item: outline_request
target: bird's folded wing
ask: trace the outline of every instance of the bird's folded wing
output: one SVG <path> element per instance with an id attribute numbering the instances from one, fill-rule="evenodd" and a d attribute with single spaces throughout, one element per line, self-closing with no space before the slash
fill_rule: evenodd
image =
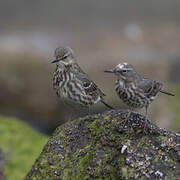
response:
<path id="1" fill-rule="evenodd" d="M 84 89 L 87 94 L 99 93 L 100 96 L 105 96 L 105 95 L 92 80 L 90 80 L 87 74 L 83 73 L 77 73 L 76 75 L 75 73 L 75 78 L 80 82 Z"/>
<path id="2" fill-rule="evenodd" d="M 145 96 L 149 97 L 156 96 L 156 95 L 162 88 L 162 83 L 161 83 L 157 81 L 145 78 L 143 79 L 137 83 L 137 87 L 143 92 Z"/>

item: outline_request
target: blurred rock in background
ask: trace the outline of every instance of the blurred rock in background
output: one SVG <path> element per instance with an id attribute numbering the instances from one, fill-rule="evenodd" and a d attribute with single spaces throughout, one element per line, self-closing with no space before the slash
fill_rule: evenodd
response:
<path id="1" fill-rule="evenodd" d="M 47 0 L 41 1 L 31 1 L 24 3 L 23 1 L 13 2 L 9 0 L 5 2 L 1 2 L 0 11 L 0 20 L 2 27 L 0 30 L 0 37 L 1 41 L 0 48 L 0 113 L 21 118 L 40 130 L 47 133 L 51 133 L 57 126 L 82 113 L 76 109 L 69 108 L 57 98 L 55 93 L 52 88 L 52 76 L 55 66 L 49 62 L 53 57 L 53 51 L 59 45 L 65 44 L 70 46 L 75 51 L 80 65 L 107 95 L 107 101 L 118 108 L 125 107 L 118 98 L 114 90 L 114 85 L 115 77 L 111 75 L 103 73 L 105 69 L 113 67 L 123 60 L 133 64 L 140 73 L 147 77 L 162 81 L 164 84 L 164 88 L 170 91 L 176 90 L 179 84 L 179 71 L 180 23 L 180 1 L 176 0 L 169 1 L 160 0 L 155 2 L 135 1 L 119 1 L 115 2 L 107 1 L 90 1 L 86 2 L 82 0 L 76 1 L 60 1 L 56 0 L 52 2 Z M 150 107 L 148 113 L 148 117 L 154 120 L 161 120 L 156 123 L 163 127 L 176 130 L 180 132 L 180 124 L 174 128 L 172 124 L 178 116 L 174 110 L 174 103 L 179 102 L 178 95 L 174 98 L 160 95 Z M 99 104 L 91 108 L 90 113 L 101 112 L 108 109 Z"/>
<path id="2" fill-rule="evenodd" d="M 4 155 L 1 149 L 0 150 L 0 180 L 5 180 L 4 166 L 5 162 L 4 163 L 5 160 Z"/>

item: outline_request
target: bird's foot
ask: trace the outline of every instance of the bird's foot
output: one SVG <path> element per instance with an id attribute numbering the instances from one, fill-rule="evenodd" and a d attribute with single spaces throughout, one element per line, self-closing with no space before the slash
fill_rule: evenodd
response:
<path id="1" fill-rule="evenodd" d="M 129 110 L 128 115 L 127 113 L 126 119 L 121 122 L 122 126 L 122 128 L 126 128 L 124 127 L 128 124 L 131 113 L 131 110 Z"/>
<path id="2" fill-rule="evenodd" d="M 130 118 L 127 118 L 121 122 L 122 124 L 122 128 L 125 128 L 128 123 L 129 119 Z"/>
<path id="3" fill-rule="evenodd" d="M 146 135 L 148 134 L 147 127 L 147 122 L 148 124 L 147 119 L 145 116 L 145 120 L 143 130 L 143 134 Z"/>

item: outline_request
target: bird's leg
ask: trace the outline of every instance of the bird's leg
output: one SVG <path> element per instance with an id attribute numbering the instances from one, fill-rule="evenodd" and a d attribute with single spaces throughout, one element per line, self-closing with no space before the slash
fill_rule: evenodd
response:
<path id="1" fill-rule="evenodd" d="M 147 112 L 148 106 L 145 107 L 146 112 L 145 113 L 145 121 L 143 131 L 144 134 L 146 134 L 147 121 Z"/>
<path id="2" fill-rule="evenodd" d="M 131 114 L 132 109 L 128 109 L 128 113 L 126 119 L 122 121 L 123 125 L 122 127 L 124 128 L 128 121 Z"/>

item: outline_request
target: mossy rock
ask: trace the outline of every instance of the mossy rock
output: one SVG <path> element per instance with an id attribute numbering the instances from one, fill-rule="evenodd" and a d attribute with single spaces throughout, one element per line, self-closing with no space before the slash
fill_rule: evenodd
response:
<path id="1" fill-rule="evenodd" d="M 57 128 L 53 135 L 45 146 L 39 157 L 36 161 L 31 170 L 25 178 L 25 180 L 62 180 L 109 179 L 176 179 L 180 179 L 180 136 L 175 133 L 169 132 L 154 125 L 151 121 L 147 120 L 146 131 L 146 135 L 143 131 L 145 122 L 145 117 L 135 112 L 132 111 L 125 126 L 123 128 L 124 120 L 127 119 L 128 111 L 126 110 L 113 110 L 103 114 L 99 114 L 78 119 L 67 123 Z"/>

